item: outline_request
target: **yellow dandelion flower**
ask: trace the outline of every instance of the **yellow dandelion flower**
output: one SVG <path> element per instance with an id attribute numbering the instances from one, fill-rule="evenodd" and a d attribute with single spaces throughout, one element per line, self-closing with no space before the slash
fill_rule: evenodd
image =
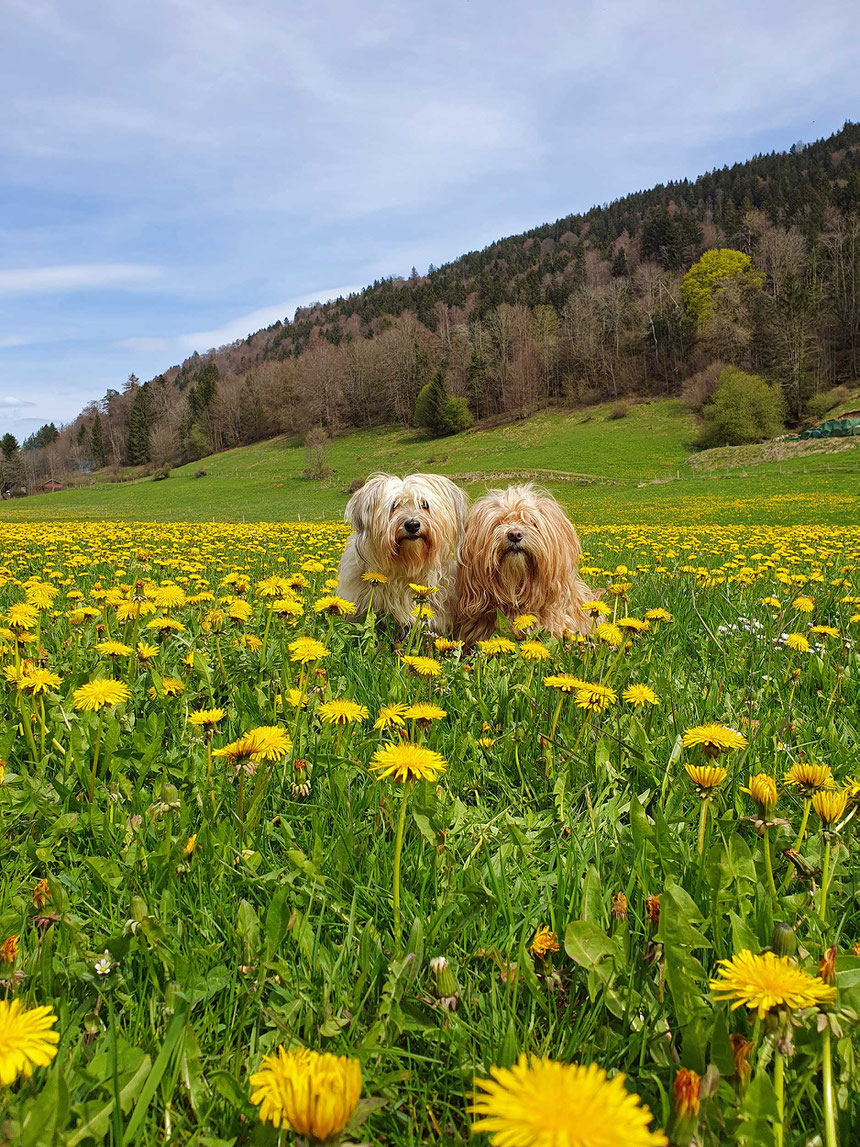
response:
<path id="1" fill-rule="evenodd" d="M 374 730 L 381 731 L 391 728 L 405 725 L 405 717 L 410 707 L 404 704 L 394 703 L 380 708 L 378 717 L 373 726 Z"/>
<path id="2" fill-rule="evenodd" d="M 596 626 L 593 632 L 593 636 L 615 649 L 619 647 L 624 639 L 621 631 L 618 626 L 610 622 L 602 622 Z"/>
<path id="3" fill-rule="evenodd" d="M 52 1061 L 57 1052 L 56 1045 L 59 1041 L 59 1034 L 52 1029 L 58 1018 L 49 1007 L 44 1005 L 26 1010 L 19 999 L 0 1001 L 0 1086 L 9 1087 L 20 1075 L 27 1079 L 32 1075 L 34 1067 L 45 1067 Z"/>
<path id="4" fill-rule="evenodd" d="M 625 1087 L 623 1074 L 617 1074 L 610 1081 L 605 1071 L 594 1064 L 587 1066 L 560 1063 L 547 1058 L 530 1058 L 523 1053 L 512 1068 L 491 1067 L 491 1079 L 476 1079 L 475 1084 L 484 1094 L 477 1094 L 470 1112 L 479 1117 L 472 1127 L 472 1132 L 489 1134 L 492 1147 L 600 1147 L 614 1142 L 629 1147 L 666 1147 L 668 1140 L 662 1132 L 647 1130 L 653 1115 L 639 1098 Z"/>
<path id="5" fill-rule="evenodd" d="M 524 660 L 531 661 L 544 661 L 550 659 L 550 651 L 544 644 L 538 641 L 527 641 L 520 644 L 519 649 L 520 655 Z"/>
<path id="6" fill-rule="evenodd" d="M 823 824 L 830 825 L 842 819 L 846 811 L 849 799 L 849 793 L 843 790 L 838 791 L 823 789 L 814 793 L 812 797 L 812 807 Z"/>
<path id="7" fill-rule="evenodd" d="M 797 1010 L 829 1002 L 836 998 L 836 991 L 817 976 L 811 976 L 796 965 L 792 959 L 767 952 L 757 956 L 747 949 L 729 959 L 719 961 L 719 976 L 710 981 L 710 988 L 718 1000 L 732 1001 L 732 1010 L 742 1006 L 757 1012 L 759 1018 L 764 1019 L 767 1013 L 773 1009 Z"/>
<path id="8" fill-rule="evenodd" d="M 784 635 L 783 639 L 785 646 L 795 652 L 807 653 L 811 651 L 811 646 L 807 638 L 802 634 L 793 632 Z"/>
<path id="9" fill-rule="evenodd" d="M 798 596 L 792 603 L 793 608 L 799 612 L 808 614 L 812 612 L 814 608 L 814 601 L 811 597 L 805 596 Z"/>
<path id="10" fill-rule="evenodd" d="M 575 705 L 579 708 L 592 712 L 602 712 L 617 701 L 617 693 L 609 687 L 595 683 L 582 682 L 575 695 Z"/>
<path id="11" fill-rule="evenodd" d="M 373 571 L 369 571 L 361 575 L 361 580 L 374 584 L 386 584 L 388 581 L 388 577 L 380 572 Z"/>
<path id="12" fill-rule="evenodd" d="M 708 796 L 727 778 L 727 770 L 719 766 L 710 765 L 700 766 L 685 764 L 685 769 L 701 796 Z"/>
<path id="13" fill-rule="evenodd" d="M 533 627 L 537 621 L 536 615 L 530 614 L 521 614 L 514 618 L 512 625 L 513 629 L 517 632 L 524 632 Z"/>
<path id="14" fill-rule="evenodd" d="M 138 658 L 144 662 L 150 660 L 158 655 L 159 650 L 158 646 L 140 641 L 137 646 L 137 650 Z"/>
<path id="15" fill-rule="evenodd" d="M 441 665 L 437 660 L 427 657 L 406 655 L 401 657 L 401 662 L 412 672 L 421 677 L 434 677 L 441 675 Z"/>
<path id="16" fill-rule="evenodd" d="M 748 787 L 742 787 L 741 791 L 750 795 L 758 807 L 760 815 L 766 819 L 773 813 L 778 798 L 776 782 L 772 777 L 765 773 L 758 773 L 750 778 Z"/>
<path id="17" fill-rule="evenodd" d="M 429 605 L 419 601 L 410 611 L 411 616 L 419 620 L 432 620 L 435 616 L 435 610 Z"/>
<path id="18" fill-rule="evenodd" d="M 260 1120 L 321 1143 L 339 1135 L 346 1127 L 358 1103 L 362 1085 L 361 1068 L 358 1060 L 327 1054 L 320 1054 L 303 1048 L 287 1051 L 281 1046 L 274 1055 L 264 1057 L 258 1071 L 250 1077 L 251 1102 L 258 1107 Z"/>
<path id="19" fill-rule="evenodd" d="M 336 699 L 320 705 L 318 711 L 320 717 L 323 723 L 343 726 L 365 720 L 369 717 L 369 712 L 366 707 L 351 700 L 344 699 L 340 700 Z"/>
<path id="20" fill-rule="evenodd" d="M 353 615 L 356 611 L 356 606 L 354 603 L 336 595 L 330 595 L 319 598 L 314 604 L 314 612 L 320 614 L 324 613 L 344 617 Z"/>
<path id="21" fill-rule="evenodd" d="M 809 762 L 800 762 L 793 765 L 784 775 L 784 781 L 787 786 L 799 788 L 805 797 L 810 797 L 817 789 L 833 788 L 835 784 L 829 766 L 824 764 L 816 764 Z"/>
<path id="22" fill-rule="evenodd" d="M 478 648 L 489 657 L 492 657 L 500 654 L 512 652 L 516 649 L 516 644 L 512 641 L 503 637 L 496 637 L 486 640 L 477 642 Z"/>
<path id="23" fill-rule="evenodd" d="M 442 637 L 438 637 L 433 644 L 438 652 L 451 652 L 461 650 L 463 646 L 463 642 L 459 640 L 455 640 Z"/>
<path id="24" fill-rule="evenodd" d="M 773 609 L 777 610 L 781 609 L 781 603 L 779 599 L 773 596 L 768 596 L 762 599 L 762 604 L 766 605 Z"/>
<path id="25" fill-rule="evenodd" d="M 650 630 L 650 625 L 648 621 L 630 616 L 626 616 L 617 620 L 617 626 L 635 633 L 641 633 Z"/>
<path id="26" fill-rule="evenodd" d="M 534 956 L 542 960 L 546 959 L 547 956 L 560 950 L 560 945 L 555 932 L 545 925 L 541 925 L 537 930 L 530 946 L 530 950 Z"/>
<path id="27" fill-rule="evenodd" d="M 131 695 L 130 689 L 124 682 L 106 678 L 96 678 L 74 690 L 72 695 L 73 701 L 73 706 L 76 710 L 91 711 L 96 711 L 108 706 L 113 706 L 127 701 Z"/>
<path id="28" fill-rule="evenodd" d="M 389 744 L 376 751 L 370 761 L 370 769 L 377 774 L 377 779 L 389 778 L 400 784 L 423 779 L 434 783 L 438 776 L 446 771 L 446 762 L 439 753 L 408 742 L 401 742 L 396 744 Z"/>
<path id="29" fill-rule="evenodd" d="M 307 694 L 297 688 L 293 688 L 288 691 L 286 700 L 288 705 L 297 710 L 306 708 L 307 702 Z"/>
<path id="30" fill-rule="evenodd" d="M 692 727 L 686 730 L 682 739 L 682 744 L 684 748 L 702 747 L 709 758 L 715 758 L 721 753 L 726 751 L 745 748 L 748 743 L 745 737 L 736 731 L 724 725 L 717 723 L 710 723 L 700 726 Z"/>
<path id="31" fill-rule="evenodd" d="M 94 647 L 96 652 L 104 656 L 113 657 L 128 657 L 133 651 L 131 647 L 120 642 L 112 640 L 109 640 L 97 643 Z"/>
<path id="32" fill-rule="evenodd" d="M 272 611 L 278 616 L 284 618 L 297 618 L 303 614 L 303 606 L 297 599 L 284 597 L 273 601 L 270 607 Z"/>
<path id="33" fill-rule="evenodd" d="M 565 673 L 550 675 L 543 678 L 543 684 L 548 687 L 558 690 L 564 693 L 572 693 L 582 688 L 586 683 L 573 675 Z"/>
<path id="34" fill-rule="evenodd" d="M 301 637 L 288 644 L 291 662 L 299 662 L 304 665 L 321 660 L 329 655 L 329 650 L 318 640 L 306 637 Z"/>
<path id="35" fill-rule="evenodd" d="M 193 727 L 211 728 L 223 719 L 226 715 L 226 710 L 217 707 L 208 709 L 198 709 L 193 711 L 187 716 L 187 723 Z"/>
<path id="36" fill-rule="evenodd" d="M 35 696 L 52 691 L 61 685 L 62 679 L 58 674 L 46 669 L 36 668 L 30 670 L 18 679 L 17 686 L 19 691 Z"/>
<path id="37" fill-rule="evenodd" d="M 585 612 L 590 613 L 592 617 L 603 616 L 611 616 L 612 612 L 611 608 L 603 602 L 598 600 L 590 600 L 582 603 L 581 609 Z"/>
<path id="38" fill-rule="evenodd" d="M 429 586 L 413 583 L 409 583 L 409 587 L 417 597 L 428 597 L 436 593 L 438 590 L 438 586 Z"/>
<path id="39" fill-rule="evenodd" d="M 638 707 L 648 704 L 655 706 L 659 705 L 659 699 L 655 691 L 645 684 L 630 684 L 622 693 L 623 700 L 628 703 Z"/>
<path id="40" fill-rule="evenodd" d="M 657 607 L 645 611 L 644 616 L 645 620 L 650 621 L 655 621 L 670 622 L 673 618 L 668 611 L 661 607 Z"/>
<path id="41" fill-rule="evenodd" d="M 18 629 L 29 630 L 38 623 L 39 611 L 30 604 L 19 602 L 13 604 L 6 613 L 6 624 L 13 630 Z"/>
<path id="42" fill-rule="evenodd" d="M 447 715 L 447 711 L 438 706 L 429 702 L 420 702 L 411 705 L 407 708 L 404 716 L 409 720 L 413 720 L 425 727 L 429 726 L 433 721 L 444 719 Z"/>

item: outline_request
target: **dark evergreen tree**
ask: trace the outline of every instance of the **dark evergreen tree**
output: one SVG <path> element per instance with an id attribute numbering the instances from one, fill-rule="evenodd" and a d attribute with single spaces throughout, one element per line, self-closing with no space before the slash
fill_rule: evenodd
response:
<path id="1" fill-rule="evenodd" d="M 129 413 L 127 444 L 126 448 L 129 464 L 134 465 L 140 465 L 150 461 L 150 437 L 152 421 L 152 411 L 147 386 L 136 388 Z"/>
<path id="2" fill-rule="evenodd" d="M 25 496 L 27 492 L 27 480 L 26 471 L 17 440 L 11 433 L 5 433 L 0 441 L 0 496 L 7 498 Z"/>
<path id="3" fill-rule="evenodd" d="M 103 428 L 101 416 L 96 414 L 90 429 L 89 442 L 91 459 L 95 468 L 100 469 L 107 465 L 108 457 L 108 451 Z"/>
<path id="4" fill-rule="evenodd" d="M 19 450 L 19 445 L 16 437 L 7 431 L 0 440 L 0 451 L 4 460 L 8 460 L 14 456 Z"/>

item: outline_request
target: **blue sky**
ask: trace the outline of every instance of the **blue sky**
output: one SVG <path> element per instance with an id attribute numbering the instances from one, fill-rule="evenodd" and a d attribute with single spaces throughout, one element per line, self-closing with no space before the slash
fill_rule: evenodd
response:
<path id="1" fill-rule="evenodd" d="M 22 437 L 46 420 L 65 420 L 133 372 L 145 379 L 197 351 L 234 340 L 314 299 L 328 298 L 386 275 L 422 271 L 501 237 L 644 187 L 828 134 L 860 113 L 860 35 L 854 0 L 736 2 L 633 0 L 510 3 L 506 0 L 293 3 L 273 0 L 2 0 L 0 155 L 0 428 Z"/>

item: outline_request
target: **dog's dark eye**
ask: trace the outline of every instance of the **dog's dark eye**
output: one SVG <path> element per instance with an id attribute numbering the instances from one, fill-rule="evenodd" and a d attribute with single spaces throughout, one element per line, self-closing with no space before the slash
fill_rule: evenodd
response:
<path id="1" fill-rule="evenodd" d="M 421 509 L 425 511 L 429 510 L 429 505 L 426 499 L 422 499 L 420 505 Z"/>
<path id="2" fill-rule="evenodd" d="M 397 501 L 394 501 L 391 506 L 391 510 L 390 512 L 392 513 L 397 509 L 398 503 Z"/>

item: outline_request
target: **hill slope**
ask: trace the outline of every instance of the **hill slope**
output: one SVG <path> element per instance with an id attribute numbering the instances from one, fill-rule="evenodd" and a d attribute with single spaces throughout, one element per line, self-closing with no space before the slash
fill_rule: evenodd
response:
<path id="1" fill-rule="evenodd" d="M 422 468 L 452 475 L 476 497 L 488 486 L 533 478 L 553 491 L 580 524 L 684 521 L 818 523 L 856 521 L 860 506 L 860 457 L 857 452 L 803 457 L 751 466 L 748 455 L 739 459 L 749 470 L 733 468 L 731 456 L 718 458 L 718 471 L 701 477 L 687 460 L 695 429 L 692 418 L 676 399 L 634 405 L 624 419 L 614 419 L 609 404 L 572 412 L 545 412 L 514 424 L 446 439 L 430 440 L 416 432 L 389 428 L 347 433 L 334 440 L 328 461 L 336 473 L 323 483 L 302 478 L 306 453 L 298 441 L 282 438 L 228 451 L 177 469 L 164 481 L 140 480 L 115 484 L 107 483 L 0 504 L 0 518 L 9 520 L 100 519 L 187 521 L 269 521 L 341 516 L 351 482 L 376 469 L 405 472 Z M 206 477 L 193 477 L 203 467 Z"/>

